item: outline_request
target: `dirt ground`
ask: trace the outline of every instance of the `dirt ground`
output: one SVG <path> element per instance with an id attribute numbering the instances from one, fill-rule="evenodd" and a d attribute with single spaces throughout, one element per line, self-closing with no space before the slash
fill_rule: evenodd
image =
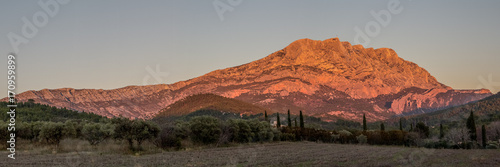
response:
<path id="1" fill-rule="evenodd" d="M 307 142 L 282 142 L 278 143 L 252 144 L 240 146 L 194 150 L 165 152 L 146 155 L 127 155 L 116 153 L 82 152 L 60 153 L 32 153 L 19 151 L 15 160 L 7 159 L 7 152 L 2 151 L 0 166 L 122 166 L 132 166 L 136 167 L 155 166 L 441 166 L 471 166 L 475 167 L 484 166 L 500 166 L 500 150 L 457 150 L 410 148 L 391 146 L 345 145 Z"/>

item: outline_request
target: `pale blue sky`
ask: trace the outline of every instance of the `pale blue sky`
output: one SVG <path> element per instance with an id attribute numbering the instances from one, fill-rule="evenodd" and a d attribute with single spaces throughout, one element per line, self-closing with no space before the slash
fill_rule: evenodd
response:
<path id="1" fill-rule="evenodd" d="M 74 0 L 62 5 L 55 16 L 49 18 L 46 26 L 39 28 L 35 36 L 19 46 L 18 61 L 18 92 L 48 88 L 52 89 L 65 87 L 107 89 L 118 88 L 130 85 L 138 85 L 159 83 L 145 70 L 148 66 L 154 71 L 157 65 L 169 76 L 161 77 L 163 83 L 173 83 L 202 75 L 211 71 L 244 64 L 264 57 L 286 46 L 297 39 L 308 38 L 318 40 L 338 37 L 343 41 L 355 42 L 355 25 L 364 30 L 365 24 L 376 20 L 369 11 L 388 10 L 389 0 L 374 1 L 290 0 L 244 0 L 230 11 L 224 13 L 222 22 L 213 5 L 214 0 L 139 1 L 123 0 Z M 420 1 L 400 0 L 402 9 L 401 14 L 393 14 L 388 25 L 381 28 L 379 34 L 372 37 L 368 47 L 392 47 L 402 58 L 416 63 L 427 70 L 441 82 L 457 89 L 474 89 L 478 87 L 489 87 L 500 92 L 500 49 L 500 27 L 500 1 L 476 1 L 454 0 L 440 1 L 424 0 Z M 4 55 L 14 51 L 6 34 L 11 32 L 22 36 L 23 17 L 33 21 L 33 15 L 43 10 L 38 4 L 38 0 L 27 1 L 7 0 L 0 0 L 0 35 L 0 49 Z M 2 80 L 0 90 L 2 97 L 6 96 L 7 82 Z M 1 71 L 6 71 L 6 57 L 0 64 Z M 493 82 L 484 83 L 480 81 L 481 77 L 487 80 L 491 73 Z M 230 5 L 227 0 L 217 0 L 225 4 Z M 1 72 L 0 77 L 6 78 L 6 72 Z"/>

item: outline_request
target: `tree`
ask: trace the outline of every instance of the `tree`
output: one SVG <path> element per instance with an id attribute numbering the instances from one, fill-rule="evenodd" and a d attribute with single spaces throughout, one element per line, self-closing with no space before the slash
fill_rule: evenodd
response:
<path id="1" fill-rule="evenodd" d="M 230 130 L 232 134 L 232 140 L 235 142 L 241 143 L 245 143 L 251 141 L 252 139 L 252 130 L 248 124 L 249 123 L 245 120 L 241 119 L 232 119 L 228 121 L 229 123 Z"/>
<path id="2" fill-rule="evenodd" d="M 217 118 L 209 116 L 199 116 L 192 118 L 190 121 L 190 129 L 192 133 L 191 139 L 195 142 L 207 144 L 209 144 L 217 142 L 220 136 L 222 131 L 220 127 L 220 122 Z"/>
<path id="3" fill-rule="evenodd" d="M 366 136 L 362 134 L 361 134 L 355 138 L 357 139 L 357 140 L 359 144 L 366 144 L 368 140 L 367 141 L 367 136 Z"/>
<path id="4" fill-rule="evenodd" d="M 412 122 L 410 128 L 409 132 L 412 132 L 413 130 L 413 124 Z"/>
<path id="5" fill-rule="evenodd" d="M 482 125 L 482 142 L 483 148 L 486 148 L 487 139 L 486 138 L 486 129 L 485 125 Z"/>
<path id="6" fill-rule="evenodd" d="M 384 123 L 381 123 L 380 127 L 381 131 L 385 131 L 385 127 Z"/>
<path id="7" fill-rule="evenodd" d="M 280 128 L 281 126 L 280 120 L 279 113 L 277 113 L 277 128 Z"/>
<path id="8" fill-rule="evenodd" d="M 444 132 L 442 124 L 440 124 L 440 132 L 439 139 L 442 139 L 444 136 Z"/>
<path id="9" fill-rule="evenodd" d="M 304 120 L 303 115 L 301 110 L 300 113 L 300 117 L 299 115 L 300 123 L 300 128 L 304 128 Z"/>
<path id="10" fill-rule="evenodd" d="M 167 149 L 173 147 L 177 149 L 181 148 L 181 135 L 177 132 L 180 132 L 175 126 L 171 125 L 167 125 L 163 127 L 162 126 L 160 133 L 153 143 L 158 147 L 165 149 Z"/>
<path id="11" fill-rule="evenodd" d="M 366 132 L 367 128 L 366 119 L 365 114 L 363 114 L 363 131 Z"/>
<path id="12" fill-rule="evenodd" d="M 84 125 L 82 131 L 82 135 L 85 140 L 89 141 L 90 144 L 94 146 L 98 144 L 112 136 L 114 127 L 110 124 L 90 123 Z"/>
<path id="13" fill-rule="evenodd" d="M 290 112 L 290 110 L 288 110 L 288 119 L 287 117 L 288 123 L 288 127 L 291 128 L 292 126 Z"/>
<path id="14" fill-rule="evenodd" d="M 134 134 L 132 130 L 132 123 L 134 122 L 126 118 L 114 118 L 113 117 L 112 122 L 115 126 L 114 131 L 114 136 L 113 136 L 115 140 L 127 140 L 129 145 L 129 149 L 131 150 L 135 149 L 133 147 Z"/>
<path id="15" fill-rule="evenodd" d="M 466 127 L 469 129 L 470 139 L 473 141 L 477 141 L 477 137 L 476 130 L 475 122 L 473 113 L 471 110 L 470 114 L 469 118 L 468 116 Z"/>
<path id="16" fill-rule="evenodd" d="M 264 116 L 265 117 L 265 121 L 269 123 L 267 112 L 266 110 Z"/>
<path id="17" fill-rule="evenodd" d="M 158 135 L 160 131 L 160 128 L 154 123 L 149 121 L 139 120 L 134 120 L 132 124 L 132 127 L 133 139 L 138 142 L 137 143 L 139 150 L 142 150 L 141 144 L 146 140 L 150 140 L 156 138 Z"/>
<path id="18" fill-rule="evenodd" d="M 429 132 L 429 127 L 425 125 L 426 124 L 422 122 L 418 122 L 416 125 L 416 131 L 420 133 L 421 136 L 425 138 L 429 137 L 430 131 Z"/>
<path id="19" fill-rule="evenodd" d="M 470 138 L 469 130 L 467 128 L 463 127 L 459 128 L 456 128 L 449 130 L 447 134 L 446 133 L 445 138 L 453 144 L 460 147 L 460 142 L 462 146 L 464 149 L 465 147 L 465 143 L 469 142 Z"/>
<path id="20" fill-rule="evenodd" d="M 61 139 L 62 140 L 64 136 L 64 124 L 62 123 L 49 122 L 45 122 L 42 126 L 41 128 L 40 135 L 40 140 L 44 140 L 48 143 L 46 144 L 53 144 L 57 146 L 59 145 Z"/>

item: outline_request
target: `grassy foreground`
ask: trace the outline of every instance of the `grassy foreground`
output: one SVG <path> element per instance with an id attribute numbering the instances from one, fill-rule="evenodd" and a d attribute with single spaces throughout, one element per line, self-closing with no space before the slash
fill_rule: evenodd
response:
<path id="1" fill-rule="evenodd" d="M 230 147 L 209 148 L 196 150 L 165 152 L 138 156 L 134 155 L 115 153 L 103 153 L 99 151 L 73 152 L 63 153 L 19 152 L 15 161 L 7 158 L 7 153 L 3 150 L 0 166 L 137 166 L 251 166 L 477 166 L 498 166 L 500 162 L 500 150 L 454 150 L 446 149 L 438 150 L 434 149 L 412 148 L 385 146 L 349 145 L 330 144 L 306 142 L 282 142 L 278 143 L 253 144 Z"/>

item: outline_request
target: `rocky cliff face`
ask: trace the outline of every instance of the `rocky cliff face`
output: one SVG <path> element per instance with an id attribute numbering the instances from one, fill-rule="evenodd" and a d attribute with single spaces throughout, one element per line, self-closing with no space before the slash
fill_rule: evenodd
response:
<path id="1" fill-rule="evenodd" d="M 418 112 L 428 112 L 447 107 L 459 105 L 478 100 L 491 95 L 488 90 L 455 90 L 440 83 L 424 69 L 413 63 L 399 58 L 395 51 L 387 48 L 373 49 L 357 45 L 353 46 L 347 42 L 342 42 L 335 38 L 322 41 L 306 39 L 297 40 L 285 48 L 259 60 L 246 64 L 221 70 L 217 70 L 196 78 L 167 85 L 135 86 L 111 90 L 86 90 L 64 89 L 33 91 L 24 92 L 16 97 L 20 100 L 35 99 L 36 102 L 83 111 L 92 112 L 107 116 L 146 117 L 154 115 L 161 109 L 178 100 L 190 95 L 204 93 L 212 93 L 248 102 L 266 107 L 279 112 L 291 109 L 293 114 L 302 109 L 306 114 L 322 117 L 326 120 L 333 120 L 340 118 L 355 120 L 361 119 L 361 113 L 365 113 L 373 120 L 385 119 L 393 115 Z"/>

